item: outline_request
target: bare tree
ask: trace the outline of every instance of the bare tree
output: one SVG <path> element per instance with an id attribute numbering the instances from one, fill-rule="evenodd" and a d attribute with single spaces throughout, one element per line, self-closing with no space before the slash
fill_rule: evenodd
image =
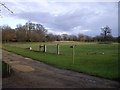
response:
<path id="1" fill-rule="evenodd" d="M 55 41 L 56 39 L 55 34 L 54 36 L 51 32 L 49 35 L 48 33 L 46 37 L 47 41 Z"/>
<path id="2" fill-rule="evenodd" d="M 25 28 L 25 27 L 20 24 L 18 26 L 17 24 L 16 32 L 16 36 L 18 41 L 26 41 L 27 40 L 27 36 L 26 32 L 27 32 Z"/>
<path id="3" fill-rule="evenodd" d="M 111 31 L 110 27 L 106 26 L 100 29 L 102 30 L 101 36 L 105 37 L 104 38 L 104 42 L 105 41 L 107 40 L 107 36 L 110 36 L 111 35 Z"/>
<path id="4" fill-rule="evenodd" d="M 10 29 L 12 28 L 8 26 L 3 26 L 2 29 L 2 40 L 7 42 L 8 41 L 13 41 L 16 37 L 15 30 L 14 29 Z"/>
<path id="5" fill-rule="evenodd" d="M 85 35 L 81 34 L 79 34 L 78 37 L 79 41 L 84 42 L 85 40 Z"/>
<path id="6" fill-rule="evenodd" d="M 62 34 L 62 36 L 64 40 L 65 41 L 69 40 L 69 35 L 67 34 Z"/>
<path id="7" fill-rule="evenodd" d="M 26 31 L 27 34 L 27 41 L 45 41 L 45 37 L 47 30 L 43 27 L 44 26 L 40 24 L 36 24 L 29 21 L 30 22 L 28 22 L 24 25 L 26 28 L 27 33 Z"/>
<path id="8" fill-rule="evenodd" d="M 56 42 L 57 41 L 61 41 L 62 40 L 60 35 L 55 35 Z"/>

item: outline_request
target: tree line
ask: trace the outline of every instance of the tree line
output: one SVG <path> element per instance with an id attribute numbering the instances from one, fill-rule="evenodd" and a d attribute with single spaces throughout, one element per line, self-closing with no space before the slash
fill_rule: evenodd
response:
<path id="1" fill-rule="evenodd" d="M 31 22 L 28 22 L 24 25 L 18 24 L 16 28 L 14 29 L 13 29 L 9 26 L 0 26 L 0 28 L 2 31 L 2 41 L 5 42 L 11 42 L 9 41 L 14 42 L 43 42 L 58 41 L 73 41 L 88 42 L 102 42 L 106 40 L 107 41 L 116 42 L 120 42 L 120 36 L 118 37 L 114 37 L 111 35 L 110 34 L 107 35 L 107 31 L 108 32 L 108 33 L 110 33 L 108 29 L 110 28 L 108 26 L 103 28 L 102 27 L 102 31 L 101 35 L 100 35 L 93 37 L 81 34 L 75 35 L 61 34 L 63 35 L 55 35 L 51 33 L 47 33 L 47 31 L 44 27 L 44 26 L 40 24 L 36 24 Z"/>

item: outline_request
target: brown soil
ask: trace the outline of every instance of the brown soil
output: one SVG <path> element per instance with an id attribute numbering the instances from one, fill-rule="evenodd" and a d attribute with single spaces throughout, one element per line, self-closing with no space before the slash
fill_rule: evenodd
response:
<path id="1" fill-rule="evenodd" d="M 105 79 L 92 76 L 81 73 L 79 73 L 67 70 L 59 69 L 48 65 L 38 61 L 33 60 L 29 58 L 28 58 L 18 55 L 12 53 L 7 51 L 3 51 L 3 60 L 11 66 L 14 72 L 12 73 L 10 77 L 4 78 L 2 84 L 3 88 L 117 88 L 119 87 L 119 83 L 115 81 Z"/>

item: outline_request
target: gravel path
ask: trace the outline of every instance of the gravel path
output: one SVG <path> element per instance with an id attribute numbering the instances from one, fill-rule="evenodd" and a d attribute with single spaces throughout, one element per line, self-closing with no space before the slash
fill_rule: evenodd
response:
<path id="1" fill-rule="evenodd" d="M 3 51 L 3 60 L 11 66 L 14 71 L 10 77 L 4 78 L 2 83 L 3 88 L 117 88 L 119 87 L 119 83 L 115 81 L 105 79 L 92 76 L 87 75 L 82 73 L 79 73 L 67 70 L 59 69 L 43 63 L 38 61 L 33 60 L 29 58 L 24 57 L 7 51 Z"/>

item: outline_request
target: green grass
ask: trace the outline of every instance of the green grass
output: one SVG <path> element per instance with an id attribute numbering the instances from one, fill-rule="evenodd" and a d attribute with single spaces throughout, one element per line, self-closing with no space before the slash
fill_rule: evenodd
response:
<path id="1" fill-rule="evenodd" d="M 3 49 L 19 54 L 23 56 L 29 57 L 39 61 L 41 61 L 43 62 L 59 68 L 74 70 L 74 71 L 87 73 L 88 74 L 97 76 L 105 78 L 117 80 L 120 78 L 118 74 L 118 45 L 117 43 L 113 44 L 105 44 L 87 43 L 59 43 L 60 45 L 60 51 L 61 55 L 58 55 L 49 53 L 35 52 L 28 50 L 24 49 L 30 46 L 35 50 L 39 50 L 39 45 L 44 44 L 48 45 L 48 46 L 52 45 L 56 45 L 58 43 L 8 43 L 10 44 L 5 44 L 3 45 Z M 75 48 L 75 64 L 72 63 L 72 48 L 69 47 L 72 45 L 77 45 Z M 53 51 L 53 49 L 52 47 L 48 49 L 52 51 Z M 103 53 L 105 54 L 102 54 Z"/>

